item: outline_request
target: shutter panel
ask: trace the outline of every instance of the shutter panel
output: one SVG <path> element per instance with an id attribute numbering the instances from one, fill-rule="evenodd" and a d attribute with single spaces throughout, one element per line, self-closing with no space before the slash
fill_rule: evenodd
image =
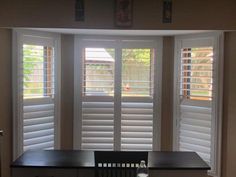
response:
<path id="1" fill-rule="evenodd" d="M 21 78 L 23 93 L 23 150 L 25 151 L 31 149 L 53 149 L 54 147 L 55 122 L 54 101 L 54 49 L 48 46 L 38 45 L 24 44 L 22 47 L 22 69 L 21 71 L 22 75 L 18 78 Z"/>
<path id="2" fill-rule="evenodd" d="M 209 165 L 211 162 L 211 150 L 212 142 L 211 144 L 212 134 L 211 136 L 212 128 L 212 93 L 213 71 L 213 47 L 196 47 L 194 48 L 182 48 L 181 53 L 181 67 L 179 84 L 180 86 L 180 99 L 181 101 L 179 107 L 180 116 L 179 119 L 179 143 L 178 141 L 179 150 L 184 151 L 196 151 Z"/>
<path id="3" fill-rule="evenodd" d="M 114 49 L 96 48 L 85 48 L 84 63 L 83 87 L 82 118 L 82 142 L 81 146 L 83 150 L 113 150 L 114 144 L 114 102 L 112 101 L 114 94 Z"/>
<path id="4" fill-rule="evenodd" d="M 134 40 L 128 41 L 115 40 L 110 39 L 106 40 L 80 39 L 79 53 L 81 61 L 76 61 L 82 64 L 82 69 L 78 73 L 75 66 L 76 76 L 79 82 L 75 82 L 75 89 L 78 93 L 78 111 L 75 112 L 80 119 L 81 133 L 78 129 L 77 133 L 82 135 L 76 146 L 84 150 L 96 150 L 149 151 L 154 149 L 153 146 L 157 147 L 157 138 L 153 138 L 153 133 L 156 132 L 158 126 L 155 125 L 155 131 L 154 131 L 153 120 L 154 115 L 157 116 L 157 108 L 154 112 L 154 99 L 158 100 L 157 93 L 154 98 L 154 59 L 156 56 L 155 42 L 142 40 L 138 41 Z M 157 85 L 157 78 L 155 82 Z"/>
<path id="5" fill-rule="evenodd" d="M 153 148 L 153 81 L 154 73 L 153 66 L 153 50 L 148 48 L 147 49 L 131 48 L 126 49 L 122 49 L 122 95 L 123 99 L 121 107 L 121 150 L 126 151 L 130 150 L 131 151 L 151 151 Z"/>

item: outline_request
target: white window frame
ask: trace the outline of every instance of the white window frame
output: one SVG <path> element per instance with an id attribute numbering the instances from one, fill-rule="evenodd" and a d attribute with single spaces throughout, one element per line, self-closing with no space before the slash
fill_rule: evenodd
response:
<path id="1" fill-rule="evenodd" d="M 54 105 L 55 118 L 54 123 L 55 121 L 54 134 L 54 148 L 59 150 L 60 146 L 60 96 L 61 90 L 60 92 L 61 78 L 61 51 L 60 53 L 61 47 L 61 38 L 59 34 L 36 31 L 31 30 L 19 29 L 13 29 L 12 48 L 13 48 L 12 55 L 12 67 L 13 71 L 12 75 L 13 93 L 13 161 L 23 153 L 23 125 L 22 108 L 23 104 L 21 100 L 22 99 L 20 93 L 21 93 L 20 89 L 21 89 L 18 83 L 18 75 L 20 72 L 19 62 L 22 62 L 21 50 L 23 43 L 23 36 L 28 36 L 27 39 L 28 42 L 39 45 L 48 44 L 54 47 L 55 51 L 55 95 L 54 99 L 55 107 Z M 38 40 L 31 40 L 34 36 Z"/>
<path id="2" fill-rule="evenodd" d="M 179 86 L 178 80 L 180 68 L 181 44 L 184 42 L 191 44 L 191 40 L 195 40 L 195 44 L 199 42 L 202 46 L 201 39 L 209 39 L 213 40 L 213 48 L 215 56 L 215 62 L 213 66 L 214 72 L 212 76 L 216 78 L 213 83 L 213 90 L 217 90 L 213 93 L 212 108 L 212 113 L 213 117 L 212 124 L 212 134 L 214 134 L 211 141 L 213 146 L 212 148 L 211 155 L 213 159 L 213 165 L 214 169 L 208 170 L 208 174 L 215 177 L 221 177 L 221 159 L 222 125 L 222 121 L 223 87 L 223 50 L 224 46 L 223 45 L 224 37 L 223 32 L 217 30 L 217 32 L 189 35 L 181 35 L 175 37 L 175 45 L 174 78 L 174 88 L 173 93 L 174 91 L 173 106 L 173 150 L 178 151 L 179 123 L 179 114 L 180 114 L 178 110 L 179 100 L 180 87 Z"/>
<path id="3" fill-rule="evenodd" d="M 115 57 L 119 58 L 116 62 L 115 68 L 115 72 L 121 69 L 121 56 L 120 56 L 122 48 L 135 48 L 139 47 L 142 48 L 148 47 L 148 44 L 143 47 L 138 41 L 144 42 L 148 41 L 152 43 L 151 48 L 154 44 L 157 53 L 156 66 L 154 69 L 157 76 L 154 80 L 154 90 L 157 90 L 153 96 L 153 109 L 155 110 L 153 118 L 153 150 L 155 151 L 160 150 L 161 134 L 161 97 L 162 89 L 161 91 L 162 71 L 162 37 L 135 37 L 123 36 L 125 37 L 117 36 L 105 36 L 101 37 L 93 36 L 84 36 L 76 35 L 74 42 L 74 114 L 73 145 L 74 149 L 81 149 L 82 127 L 82 100 L 82 89 L 82 78 L 83 62 L 79 59 L 83 58 L 80 52 L 83 48 L 88 47 L 95 47 L 99 48 L 103 47 L 110 48 L 115 48 L 116 50 Z M 120 135 L 121 131 L 121 118 L 117 119 L 120 114 L 119 109 L 114 112 L 114 120 L 116 125 L 114 128 L 114 150 L 119 151 L 121 150 L 121 139 Z M 114 108 L 117 102 L 120 108 L 122 108 L 120 104 L 122 100 L 121 96 L 121 84 L 119 84 L 120 86 L 115 87 L 115 93 L 120 95 L 114 101 Z M 122 83 L 121 82 L 121 78 L 116 77 L 119 75 L 115 74 L 115 78 L 116 82 Z M 137 41 L 136 45 L 133 41 Z"/>

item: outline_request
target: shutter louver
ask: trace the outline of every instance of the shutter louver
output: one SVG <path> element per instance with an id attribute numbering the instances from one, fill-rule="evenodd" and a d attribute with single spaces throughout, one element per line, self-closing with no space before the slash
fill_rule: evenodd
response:
<path id="1" fill-rule="evenodd" d="M 153 104 L 151 103 L 140 103 L 130 102 L 124 103 L 123 101 L 122 106 L 122 110 L 121 131 L 121 150 L 126 151 L 135 151 L 133 150 L 140 151 L 150 151 L 152 150 L 153 124 Z"/>
<path id="2" fill-rule="evenodd" d="M 54 52 L 52 47 L 33 45 L 24 44 L 22 50 L 23 51 L 22 56 L 23 60 L 22 67 L 22 76 L 19 78 L 22 78 L 23 94 L 23 149 L 24 151 L 32 149 L 54 149 L 54 127 L 55 129 L 54 120 L 54 56 Z"/>
<path id="3" fill-rule="evenodd" d="M 182 151 L 194 151 L 198 153 L 208 164 L 210 164 L 210 160 L 211 138 L 211 108 L 208 108 L 199 106 L 195 106 L 183 105 L 182 103 L 181 108 L 181 114 L 179 138 L 179 149 Z"/>
<path id="4" fill-rule="evenodd" d="M 199 48 L 183 48 L 181 51 L 181 68 L 179 84 L 180 84 L 180 99 L 181 101 L 179 107 L 180 111 L 179 128 L 179 150 L 184 151 L 194 151 L 198 153 L 208 164 L 211 164 L 211 150 L 212 142 L 211 144 L 212 135 L 211 137 L 212 127 L 212 111 L 211 107 L 212 101 L 212 93 L 213 71 L 213 47 L 201 47 Z"/>
<path id="5" fill-rule="evenodd" d="M 83 102 L 83 110 L 82 131 L 82 149 L 89 150 L 113 150 L 113 145 L 114 139 L 113 141 L 114 121 L 114 104 L 111 102 Z"/>

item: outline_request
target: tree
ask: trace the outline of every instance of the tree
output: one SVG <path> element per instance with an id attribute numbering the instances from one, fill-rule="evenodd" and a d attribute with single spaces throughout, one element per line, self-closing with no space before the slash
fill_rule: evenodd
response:
<path id="1" fill-rule="evenodd" d="M 44 53 L 43 46 L 27 45 L 23 45 L 23 80 L 24 94 L 39 94 L 43 93 L 43 89 L 37 89 L 35 88 L 43 87 L 43 81 L 42 83 L 36 82 L 35 81 L 36 78 L 33 75 L 42 69 L 43 70 Z"/>

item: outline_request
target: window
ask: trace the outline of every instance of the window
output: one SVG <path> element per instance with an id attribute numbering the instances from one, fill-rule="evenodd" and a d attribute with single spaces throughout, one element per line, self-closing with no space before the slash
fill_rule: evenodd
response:
<path id="1" fill-rule="evenodd" d="M 114 49 L 104 48 L 85 48 L 84 67 L 84 76 L 83 95 L 86 96 L 96 96 L 94 95 L 101 96 L 106 96 L 104 95 L 114 96 L 114 67 L 115 59 L 114 61 L 115 56 Z"/>
<path id="2" fill-rule="evenodd" d="M 180 79 L 181 88 L 180 86 L 181 92 L 181 96 L 186 99 L 191 100 L 212 100 L 212 96 L 213 66 L 213 48 L 211 47 L 200 47 L 196 48 L 182 48 L 181 51 L 181 81 Z"/>
<path id="3" fill-rule="evenodd" d="M 22 65 L 23 77 L 23 97 L 26 102 L 28 100 L 26 99 L 47 98 L 53 98 L 54 94 L 54 82 L 53 77 L 54 73 L 53 69 L 54 61 L 54 51 L 52 47 L 43 46 L 41 45 L 33 45 L 23 44 L 23 61 Z"/>
<path id="4" fill-rule="evenodd" d="M 139 151 L 146 150 L 157 150 L 160 139 L 159 127 L 160 101 L 160 89 L 159 85 L 161 74 L 159 61 L 161 57 L 160 44 L 160 40 L 157 41 L 149 39 L 132 39 L 128 40 L 118 39 L 95 39 L 77 38 L 75 44 L 75 100 L 74 143 L 76 149 L 91 150 L 135 150 Z M 154 105 L 158 108 L 153 110 Z"/>
<path id="5" fill-rule="evenodd" d="M 220 126 L 221 114 L 221 94 L 220 89 L 222 66 L 219 53 L 220 53 L 219 43 L 220 35 L 211 35 L 192 37 L 176 37 L 176 62 L 175 67 L 177 73 L 175 79 L 177 88 L 175 88 L 174 120 L 174 149 L 182 151 L 196 151 L 211 167 L 210 174 L 215 176 L 219 175 L 218 166 L 220 163 L 220 134 L 221 130 Z"/>
<path id="6" fill-rule="evenodd" d="M 57 133 L 59 112 L 58 111 L 59 99 L 58 95 L 59 91 L 58 83 L 59 76 L 58 69 L 59 59 L 57 46 L 59 41 L 58 36 L 50 35 L 42 33 L 33 33 L 29 31 L 16 30 L 14 33 L 17 46 L 14 52 L 15 57 L 13 62 L 15 71 L 14 76 L 14 86 L 15 90 L 14 105 L 14 123 L 15 127 L 14 138 L 14 142 L 15 146 L 14 153 L 15 158 L 25 151 L 32 149 L 55 149 L 58 145 Z"/>
<path id="7" fill-rule="evenodd" d="M 129 96 L 145 97 L 152 96 L 153 90 L 153 79 L 152 77 L 154 73 L 153 72 L 153 62 L 153 58 L 155 54 L 153 49 L 122 49 L 122 96 L 126 97 Z"/>

